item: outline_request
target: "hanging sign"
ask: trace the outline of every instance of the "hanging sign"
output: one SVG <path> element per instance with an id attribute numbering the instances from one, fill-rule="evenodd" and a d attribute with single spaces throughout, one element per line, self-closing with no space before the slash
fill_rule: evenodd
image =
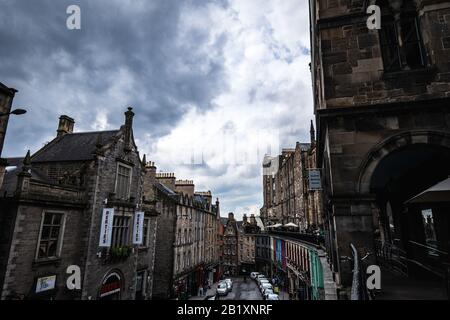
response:
<path id="1" fill-rule="evenodd" d="M 144 212 L 135 212 L 134 222 L 133 235 L 133 244 L 142 244 L 143 240 L 143 236 L 144 216 Z"/>
<path id="2" fill-rule="evenodd" d="M 114 213 L 114 209 L 112 208 L 104 208 L 103 211 L 101 226 L 99 245 L 101 247 L 110 247 L 111 245 L 112 232 Z"/>
<path id="3" fill-rule="evenodd" d="M 322 189 L 321 180 L 321 174 L 319 169 L 310 169 L 309 172 L 309 190 L 313 191 L 314 190 L 320 190 Z"/>

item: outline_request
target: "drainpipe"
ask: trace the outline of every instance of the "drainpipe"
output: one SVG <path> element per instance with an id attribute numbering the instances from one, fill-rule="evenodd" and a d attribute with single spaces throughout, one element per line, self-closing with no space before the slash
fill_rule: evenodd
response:
<path id="1" fill-rule="evenodd" d="M 91 241 L 93 236 L 93 230 L 94 218 L 97 213 L 96 207 L 97 203 L 97 192 L 99 183 L 100 169 L 101 161 L 101 157 L 97 156 L 96 160 L 97 170 L 96 179 L 94 189 L 93 203 L 92 208 L 89 231 L 88 240 L 85 257 L 85 264 L 83 281 L 82 288 L 82 293 L 81 300 L 87 300 L 85 299 L 91 300 L 91 297 L 87 297 L 86 287 L 87 283 L 87 278 L 88 272 L 87 272 L 89 257 L 89 250 L 91 245 Z"/>

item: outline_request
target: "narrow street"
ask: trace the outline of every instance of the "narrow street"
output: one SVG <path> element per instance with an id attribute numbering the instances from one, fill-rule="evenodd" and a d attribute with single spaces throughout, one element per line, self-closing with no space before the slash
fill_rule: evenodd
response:
<path id="1" fill-rule="evenodd" d="M 239 277 L 240 278 L 236 278 L 232 278 L 233 283 L 233 287 L 232 292 L 228 292 L 227 296 L 221 296 L 217 299 L 224 300 L 263 300 L 260 292 L 257 286 L 256 282 L 248 277 L 246 283 L 245 283 L 243 278 Z"/>

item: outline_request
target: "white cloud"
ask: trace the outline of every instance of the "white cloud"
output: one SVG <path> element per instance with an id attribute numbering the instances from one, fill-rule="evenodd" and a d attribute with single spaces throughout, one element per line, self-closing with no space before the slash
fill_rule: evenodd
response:
<path id="1" fill-rule="evenodd" d="M 309 63 L 310 57 L 304 53 L 309 44 L 307 17 L 307 2 L 303 0 L 257 1 L 230 1 L 231 7 L 226 9 L 211 5 L 203 10 L 186 14 L 183 26 L 186 32 L 191 28 L 203 30 L 209 28 L 209 37 L 218 37 L 225 33 L 228 40 L 224 48 L 225 66 L 229 90 L 215 97 L 213 101 L 215 108 L 206 112 L 200 111 L 194 106 L 188 106 L 189 111 L 171 132 L 157 141 L 153 158 L 161 169 L 175 171 L 180 178 L 194 178 L 198 189 L 208 188 L 221 198 L 223 215 L 232 210 L 239 219 L 245 213 L 258 213 L 262 203 L 261 161 L 270 143 L 274 154 L 282 147 L 292 147 L 296 141 L 306 137 L 309 122 L 312 115 Z M 208 169 L 183 165 L 192 161 L 198 165 L 203 159 Z"/>

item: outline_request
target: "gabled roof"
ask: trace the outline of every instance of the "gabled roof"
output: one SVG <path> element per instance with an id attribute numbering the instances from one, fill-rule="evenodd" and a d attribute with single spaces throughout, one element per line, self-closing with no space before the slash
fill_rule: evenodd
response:
<path id="1" fill-rule="evenodd" d="M 37 152 L 32 157 L 32 162 L 45 162 L 68 161 L 85 161 L 94 159 L 94 153 L 99 142 L 104 145 L 112 141 L 116 137 L 120 130 L 115 130 L 113 131 L 89 132 L 64 134 L 66 135 L 56 138 Z"/>

